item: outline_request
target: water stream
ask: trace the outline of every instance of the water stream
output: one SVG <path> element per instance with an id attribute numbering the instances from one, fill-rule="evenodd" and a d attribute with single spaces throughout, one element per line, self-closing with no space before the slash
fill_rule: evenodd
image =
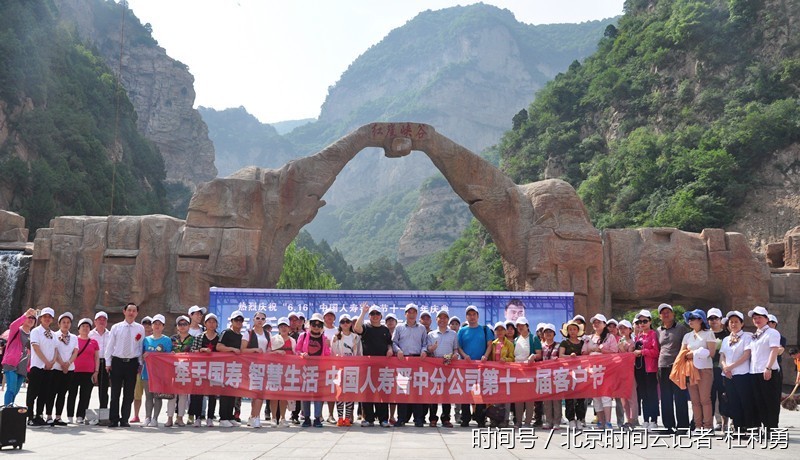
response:
<path id="1" fill-rule="evenodd" d="M 31 256 L 19 251 L 0 251 L 0 331 L 5 330 L 12 321 L 18 317 L 21 312 L 20 304 L 29 267 L 31 260 Z"/>

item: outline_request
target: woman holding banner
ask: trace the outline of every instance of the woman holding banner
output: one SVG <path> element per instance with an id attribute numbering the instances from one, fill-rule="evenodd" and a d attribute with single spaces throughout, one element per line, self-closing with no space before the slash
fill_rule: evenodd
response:
<path id="1" fill-rule="evenodd" d="M 659 414 L 658 399 L 658 381 L 657 377 L 660 348 L 657 333 L 650 327 L 652 317 L 650 311 L 643 309 L 637 314 L 635 323 L 639 326 L 640 330 L 636 336 L 634 352 L 636 356 L 635 372 L 636 388 L 637 395 L 642 401 L 643 425 L 645 429 L 652 430 L 658 428 L 657 419 Z"/>
<path id="2" fill-rule="evenodd" d="M 595 332 L 584 343 L 582 350 L 582 355 L 594 355 L 610 353 L 618 353 L 618 348 L 617 341 L 614 335 L 609 332 L 605 316 L 601 314 L 596 314 L 589 320 Z M 613 429 L 611 422 L 611 411 L 613 398 L 603 396 L 593 398 L 593 403 L 597 419 L 597 428 L 601 429 L 605 428 L 609 429 Z"/>
<path id="3" fill-rule="evenodd" d="M 562 326 L 561 333 L 565 338 L 561 343 L 559 349 L 559 357 L 573 358 L 581 355 L 584 342 L 582 338 L 584 335 L 584 326 L 580 323 L 572 320 Z M 578 399 L 565 399 L 565 414 L 569 424 L 567 428 L 575 430 L 583 428 L 583 420 L 585 420 L 586 410 L 585 399 L 582 398 Z"/>
<path id="4" fill-rule="evenodd" d="M 264 328 L 266 321 L 266 314 L 263 312 L 257 312 L 253 318 L 254 324 L 248 333 L 247 338 L 243 340 L 243 353 L 267 353 L 271 350 L 270 343 L 271 336 Z M 251 415 L 247 424 L 253 428 L 261 428 L 260 415 L 264 400 L 259 398 L 255 398 L 251 400 Z"/>
<path id="5" fill-rule="evenodd" d="M 214 313 L 207 313 L 204 319 L 204 324 L 205 328 L 204 332 L 193 340 L 191 352 L 208 353 L 217 351 L 216 347 L 219 341 L 219 335 L 217 334 L 218 318 Z M 217 401 L 217 396 L 213 395 L 191 395 L 189 402 L 189 415 L 194 417 L 193 424 L 194 427 L 200 427 L 202 422 L 203 415 L 203 398 L 208 398 L 206 421 L 208 427 L 214 427 L 213 416 L 216 409 Z"/>
<path id="6" fill-rule="evenodd" d="M 522 316 L 517 318 L 515 323 L 518 335 L 515 340 L 514 353 L 515 355 L 514 362 L 521 363 L 528 363 L 532 357 L 535 357 L 537 352 L 541 353 L 541 344 L 537 350 L 537 345 L 530 331 L 528 321 L 526 317 Z M 534 400 L 529 401 L 515 402 L 515 427 L 530 427 L 534 413 Z M 523 423 L 523 415 L 524 417 L 524 426 Z"/>
<path id="7" fill-rule="evenodd" d="M 334 335 L 331 347 L 331 351 L 333 355 L 338 357 L 345 356 L 362 356 L 361 338 L 356 334 L 352 332 L 352 320 L 348 314 L 342 314 L 339 320 L 338 332 Z M 354 421 L 354 402 L 344 402 L 340 401 L 335 403 L 338 415 L 337 426 L 351 426 Z"/>
<path id="8" fill-rule="evenodd" d="M 286 317 L 281 317 L 278 321 L 278 326 L 279 334 L 272 338 L 271 342 L 273 352 L 282 355 L 293 355 L 296 347 L 296 340 L 289 334 L 291 333 L 290 320 Z M 285 418 L 286 409 L 289 401 L 283 400 L 278 401 L 273 401 L 272 410 L 273 408 L 273 424 L 276 428 L 280 425 L 287 427 L 290 425 L 289 420 Z"/>

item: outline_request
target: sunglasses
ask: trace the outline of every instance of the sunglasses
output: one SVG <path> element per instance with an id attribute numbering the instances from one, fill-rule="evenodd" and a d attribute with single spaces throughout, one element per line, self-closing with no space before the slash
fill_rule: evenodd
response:
<path id="1" fill-rule="evenodd" d="M 320 327 L 320 329 L 323 325 L 323 323 L 314 321 L 316 322 L 310 322 L 310 326 L 313 327 Z"/>
<path id="2" fill-rule="evenodd" d="M 266 320 L 266 317 L 256 317 L 253 319 L 257 320 L 262 321 Z"/>
<path id="3" fill-rule="evenodd" d="M 231 319 L 232 322 L 243 322 L 244 320 L 244 318 L 238 317 Z"/>
<path id="4" fill-rule="evenodd" d="M 181 326 L 187 326 L 190 324 L 186 322 L 180 322 L 176 325 Z"/>
<path id="5" fill-rule="evenodd" d="M 643 320 L 639 320 L 635 321 L 635 324 L 642 324 L 650 322 L 650 320 L 648 319 L 641 319 Z"/>
<path id="6" fill-rule="evenodd" d="M 343 323 L 351 323 L 351 320 L 342 320 L 341 319 L 340 324 Z"/>
<path id="7" fill-rule="evenodd" d="M 144 321 L 143 320 L 142 325 L 150 325 L 153 324 L 149 321 Z"/>

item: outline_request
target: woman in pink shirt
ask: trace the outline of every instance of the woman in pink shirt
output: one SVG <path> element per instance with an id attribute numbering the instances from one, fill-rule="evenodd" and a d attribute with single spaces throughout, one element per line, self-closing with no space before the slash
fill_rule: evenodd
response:
<path id="1" fill-rule="evenodd" d="M 92 390 L 97 380 L 99 369 L 99 345 L 96 340 L 90 339 L 88 335 L 93 326 L 92 319 L 84 318 L 78 322 L 78 354 L 74 361 L 75 369 L 68 389 L 67 412 L 68 417 L 71 423 L 74 415 L 77 417 L 75 423 L 84 425 L 86 412 L 90 402 Z M 75 410 L 75 403 L 79 394 L 77 414 Z"/>
<path id="2" fill-rule="evenodd" d="M 659 412 L 658 381 L 657 382 L 658 362 L 660 351 L 658 335 L 651 327 L 651 313 L 643 308 L 636 317 L 636 324 L 640 329 L 635 338 L 635 347 L 634 352 L 636 356 L 635 368 L 636 392 L 642 402 L 643 424 L 644 429 L 652 430 L 658 428 L 657 419 Z"/>

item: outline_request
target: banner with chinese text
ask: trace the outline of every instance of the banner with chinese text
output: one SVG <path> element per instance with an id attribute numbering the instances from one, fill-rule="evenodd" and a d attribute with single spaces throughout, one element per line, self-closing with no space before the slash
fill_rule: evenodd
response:
<path id="1" fill-rule="evenodd" d="M 474 305 L 480 312 L 479 324 L 492 324 L 498 321 L 515 320 L 521 316 L 526 317 L 533 328 L 538 322 L 553 323 L 559 330 L 563 323 L 571 319 L 574 313 L 574 292 L 501 292 L 479 291 L 358 291 L 336 290 L 297 290 L 220 288 L 212 287 L 209 293 L 209 310 L 220 317 L 220 331 L 228 326 L 227 319 L 234 310 L 243 312 L 245 319 L 244 329 L 248 328 L 256 312 L 264 312 L 269 323 L 276 325 L 279 318 L 286 316 L 291 312 L 302 313 L 307 319 L 315 312 L 333 311 L 338 317 L 345 313 L 357 317 L 361 311 L 360 305 L 364 303 L 378 305 L 385 315 L 394 313 L 400 322 L 404 321 L 403 311 L 406 304 L 415 302 L 419 307 L 419 313 L 446 310 L 450 316 L 458 316 L 463 324 L 465 320 L 464 312 L 467 306 Z"/>
<path id="2" fill-rule="evenodd" d="M 632 353 L 572 357 L 531 364 L 486 362 L 455 360 L 446 366 L 440 358 L 332 357 L 303 357 L 274 354 L 187 353 L 151 353 L 145 358 L 148 369 L 150 392 L 162 393 L 220 395 L 278 400 L 299 400 L 422 403 L 498 403 L 535 400 L 588 398 L 602 396 L 628 398 L 632 394 L 634 357 Z"/>

